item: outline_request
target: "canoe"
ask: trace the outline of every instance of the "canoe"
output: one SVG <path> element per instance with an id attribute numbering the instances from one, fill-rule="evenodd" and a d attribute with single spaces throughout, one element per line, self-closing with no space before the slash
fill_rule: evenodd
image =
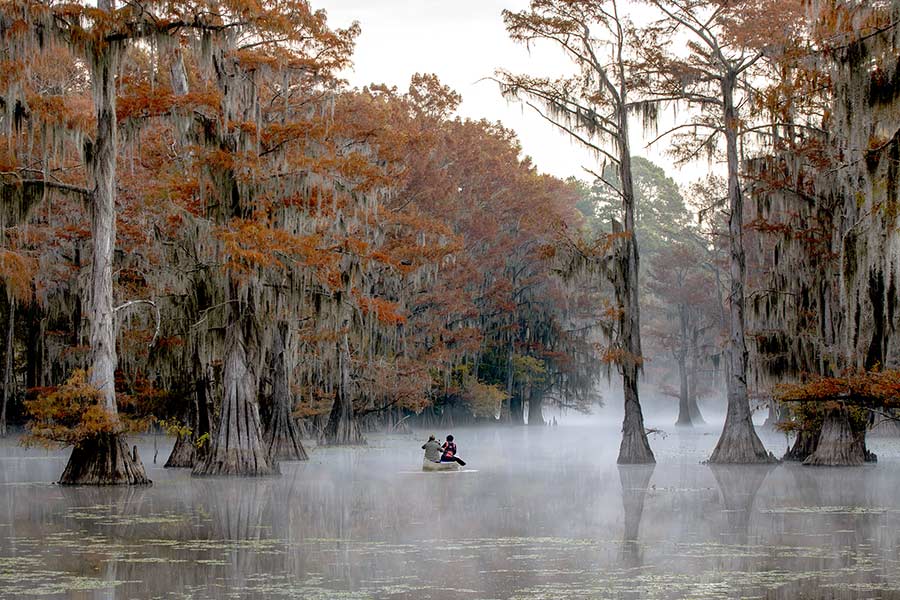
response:
<path id="1" fill-rule="evenodd" d="M 459 470 L 460 466 L 457 462 L 434 462 L 424 458 L 422 469 L 424 471 L 455 471 Z"/>

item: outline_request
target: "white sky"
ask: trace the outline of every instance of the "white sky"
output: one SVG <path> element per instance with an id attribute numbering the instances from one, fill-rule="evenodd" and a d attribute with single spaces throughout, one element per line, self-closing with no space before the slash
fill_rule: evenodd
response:
<path id="1" fill-rule="evenodd" d="M 373 82 L 394 85 L 405 92 L 412 74 L 417 72 L 437 74 L 441 81 L 461 94 L 464 99 L 459 111 L 462 116 L 500 121 L 518 133 L 525 154 L 532 157 L 539 170 L 561 177 L 572 175 L 588 180 L 593 178 L 583 171 L 582 165 L 599 171 L 599 163 L 592 155 L 575 144 L 527 107 L 506 101 L 493 81 L 478 81 L 493 74 L 499 68 L 528 74 L 559 75 L 571 69 L 570 63 L 560 52 L 548 46 L 529 51 L 523 46 L 512 42 L 506 34 L 501 15 L 502 9 L 521 10 L 528 6 L 528 0 L 312 0 L 313 7 L 326 9 L 331 27 L 345 27 L 355 20 L 362 28 L 354 58 L 354 69 L 345 75 L 353 86 L 362 86 Z M 643 155 L 663 167 L 679 184 L 684 185 L 700 177 L 708 169 L 707 165 L 689 165 L 680 171 L 665 154 L 663 144 L 646 151 L 640 132 L 640 123 L 633 122 L 632 154 Z"/>

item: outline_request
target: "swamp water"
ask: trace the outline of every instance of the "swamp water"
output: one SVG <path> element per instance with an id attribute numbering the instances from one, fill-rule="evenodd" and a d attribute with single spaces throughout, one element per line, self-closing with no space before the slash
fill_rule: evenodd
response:
<path id="1" fill-rule="evenodd" d="M 19 448 L 10 440 L 0 447 L 0 598 L 169 598 L 438 599 L 779 598 L 900 598 L 900 440 L 872 439 L 869 446 L 879 455 L 879 465 L 858 468 L 760 467 L 711 467 L 700 464 L 717 442 L 718 428 L 704 428 L 650 439 L 659 463 L 654 467 L 616 467 L 617 428 L 592 425 L 540 429 L 475 429 L 454 431 L 468 470 L 455 473 L 420 473 L 422 436 L 370 436 L 367 448 L 314 450 L 308 463 L 282 463 L 280 479 L 192 479 L 188 471 L 161 469 L 171 442 L 161 443 L 157 466 L 152 464 L 152 439 L 142 439 L 141 449 L 153 487 L 128 489 L 66 488 L 52 484 L 64 467 L 65 455 Z M 763 434 L 767 447 L 780 455 L 786 444 L 783 434 Z"/>

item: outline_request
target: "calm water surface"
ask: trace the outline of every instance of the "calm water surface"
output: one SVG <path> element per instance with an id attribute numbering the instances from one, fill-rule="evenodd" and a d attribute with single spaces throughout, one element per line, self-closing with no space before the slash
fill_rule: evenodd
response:
<path id="1" fill-rule="evenodd" d="M 543 429 L 478 429 L 454 431 L 470 470 L 457 473 L 420 473 L 422 440 L 412 436 L 371 436 L 365 449 L 316 449 L 308 463 L 283 463 L 281 478 L 254 480 L 196 480 L 185 471 L 150 467 L 154 486 L 141 489 L 73 489 L 54 486 L 66 457 L 39 450 L 26 451 L 8 442 L 0 447 L 0 598 L 188 598 L 423 599 L 778 598 L 900 598 L 900 441 L 870 440 L 881 461 L 876 467 L 815 469 L 797 466 L 713 468 L 700 464 L 717 442 L 717 428 L 652 438 L 658 462 L 654 468 L 616 467 L 616 429 L 594 425 Z M 784 451 L 785 437 L 769 433 L 764 441 L 777 455 Z M 141 441 L 145 464 L 153 460 L 152 438 Z M 160 441 L 159 466 L 172 443 Z"/>

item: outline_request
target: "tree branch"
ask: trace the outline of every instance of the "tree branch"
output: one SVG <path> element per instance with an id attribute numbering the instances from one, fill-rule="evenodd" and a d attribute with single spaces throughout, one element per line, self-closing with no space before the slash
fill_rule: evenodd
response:
<path id="1" fill-rule="evenodd" d="M 155 321 L 155 331 L 153 337 L 147 347 L 153 347 L 160 334 L 161 320 L 161 316 L 159 307 L 153 300 L 141 299 L 126 302 L 114 308 L 114 313 L 124 310 L 136 305 L 148 305 L 152 307 L 154 311 Z"/>

